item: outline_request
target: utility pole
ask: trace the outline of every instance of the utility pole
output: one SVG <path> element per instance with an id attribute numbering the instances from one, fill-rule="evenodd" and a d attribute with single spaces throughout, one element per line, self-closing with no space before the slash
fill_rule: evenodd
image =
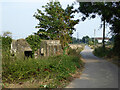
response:
<path id="1" fill-rule="evenodd" d="M 77 31 L 77 49 L 78 47 L 78 43 L 79 33 Z"/>
<path id="2" fill-rule="evenodd" d="M 94 48 L 95 46 L 95 35 L 96 29 L 94 29 Z"/>
<path id="3" fill-rule="evenodd" d="M 103 45 L 103 51 L 105 48 L 105 19 L 103 22 L 103 41 L 102 39 Z"/>
<path id="4" fill-rule="evenodd" d="M 77 43 L 79 43 L 79 39 L 78 41 L 79 37 L 79 33 L 77 31 Z"/>

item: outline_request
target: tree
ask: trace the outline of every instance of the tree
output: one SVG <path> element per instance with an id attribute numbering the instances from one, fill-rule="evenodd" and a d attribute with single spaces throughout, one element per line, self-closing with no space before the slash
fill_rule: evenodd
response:
<path id="1" fill-rule="evenodd" d="M 2 37 L 2 50 L 5 51 L 9 51 L 11 48 L 12 38 L 8 37 Z"/>
<path id="2" fill-rule="evenodd" d="M 1 37 L 2 41 L 2 51 L 10 51 L 11 47 L 12 40 L 11 36 L 12 38 L 12 33 L 8 31 L 6 33 L 5 31 Z"/>
<path id="3" fill-rule="evenodd" d="M 8 37 L 12 38 L 12 33 L 8 31 L 7 31 L 3 33 L 3 37 Z"/>
<path id="4" fill-rule="evenodd" d="M 2 41 L 2 46 L 1 44 L 2 48 L 2 55 L 4 59 L 2 60 L 10 60 L 11 53 L 10 52 L 12 40 L 12 38 L 8 36 L 6 36 L 2 37 L 4 36 L 1 37 Z"/>
<path id="5" fill-rule="evenodd" d="M 73 20 L 74 16 L 73 13 L 76 12 L 72 9 L 74 9 L 73 6 L 69 6 L 69 4 L 66 9 L 63 9 L 59 2 L 52 2 L 48 3 L 46 4 L 48 5 L 42 6 L 45 10 L 44 9 L 44 14 L 41 10 L 37 9 L 37 13 L 34 14 L 34 16 L 38 21 L 39 19 L 39 24 L 35 27 L 39 29 L 39 30 L 36 34 L 40 36 L 42 38 L 44 37 L 42 37 L 43 35 L 46 39 L 59 40 L 60 40 L 62 48 L 63 49 L 68 46 L 68 43 L 71 42 L 73 32 L 75 29 L 74 27 L 77 23 L 78 25 L 79 20 Z"/>
<path id="6" fill-rule="evenodd" d="M 89 36 L 85 36 L 82 38 L 82 42 L 88 44 L 89 40 L 90 40 Z"/>
<path id="7" fill-rule="evenodd" d="M 37 35 L 31 35 L 27 37 L 26 40 L 30 45 L 33 51 L 33 52 L 38 50 L 40 47 L 41 40 L 39 36 Z"/>
<path id="8" fill-rule="evenodd" d="M 93 38 L 91 38 L 92 42 L 95 44 L 99 43 L 98 42 L 98 40 Z"/>
<path id="9" fill-rule="evenodd" d="M 114 42 L 114 48 L 112 48 L 116 51 L 114 52 L 117 52 L 118 56 L 120 56 L 120 47 L 119 49 L 120 43 L 120 39 L 119 41 L 120 35 L 120 28 L 119 30 L 120 26 L 120 10 L 119 12 L 120 8 L 120 1 L 118 2 L 103 2 L 105 3 L 101 2 L 94 2 L 84 3 L 80 3 L 80 7 L 77 9 L 85 15 L 82 19 L 83 21 L 87 18 L 89 17 L 94 18 L 95 18 L 96 14 L 101 16 L 101 21 L 102 19 L 104 27 L 103 29 L 104 33 L 103 31 L 103 41 L 104 41 L 104 37 L 105 33 L 104 34 L 105 30 L 105 22 L 109 23 L 111 26 L 110 28 L 112 33 L 115 35 Z M 103 43 L 103 48 L 104 46 L 104 42 Z"/>
<path id="10" fill-rule="evenodd" d="M 110 8 L 111 3 L 97 2 L 83 2 L 85 3 L 81 2 L 79 3 L 80 7 L 77 9 L 85 15 L 82 17 L 83 22 L 86 18 L 90 17 L 91 18 L 95 18 L 97 14 L 98 15 L 101 16 L 101 20 L 103 23 L 103 50 L 105 47 L 105 23 L 108 22 L 110 21 L 108 20 L 112 17 L 111 6 Z"/>
<path id="11" fill-rule="evenodd" d="M 78 44 L 81 43 L 81 39 L 77 39 L 76 37 L 72 37 L 72 42 L 70 43 L 74 44 Z"/>
<path id="12" fill-rule="evenodd" d="M 73 44 L 77 43 L 77 39 L 74 37 L 72 37 L 72 42 Z"/>

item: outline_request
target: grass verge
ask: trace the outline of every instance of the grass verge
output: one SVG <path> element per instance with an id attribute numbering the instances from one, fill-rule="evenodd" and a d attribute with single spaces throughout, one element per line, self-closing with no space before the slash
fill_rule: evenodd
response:
<path id="1" fill-rule="evenodd" d="M 114 52 L 112 48 L 106 47 L 105 47 L 104 51 L 102 47 L 98 47 L 94 49 L 93 54 L 98 57 L 101 57 L 107 60 L 108 61 L 109 61 L 117 65 L 118 66 L 120 66 L 120 58 L 114 54 Z"/>

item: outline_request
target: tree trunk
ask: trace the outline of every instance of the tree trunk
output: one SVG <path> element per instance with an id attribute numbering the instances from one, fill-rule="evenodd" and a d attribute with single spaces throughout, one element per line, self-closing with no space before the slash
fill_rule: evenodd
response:
<path id="1" fill-rule="evenodd" d="M 103 47 L 103 51 L 105 48 L 105 19 L 103 22 L 103 41 L 102 39 Z"/>

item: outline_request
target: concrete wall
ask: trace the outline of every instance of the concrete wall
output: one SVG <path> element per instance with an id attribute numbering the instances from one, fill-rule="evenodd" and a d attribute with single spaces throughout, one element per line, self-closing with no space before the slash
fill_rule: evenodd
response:
<path id="1" fill-rule="evenodd" d="M 13 40 L 11 44 L 11 53 L 15 55 L 18 54 L 17 56 L 23 57 L 24 56 L 24 52 L 27 51 L 32 51 L 32 48 L 31 50 L 30 46 L 25 39 L 20 39 L 16 40 Z"/>
<path id="2" fill-rule="evenodd" d="M 60 41 L 61 40 L 42 40 L 41 43 L 40 49 L 36 50 L 38 51 L 35 51 L 34 55 L 36 59 L 38 56 L 48 56 L 55 55 L 63 53 L 62 52 Z M 31 49 L 29 44 L 27 43 L 25 39 L 19 39 L 17 40 L 13 40 L 11 46 L 11 52 L 17 54 L 15 53 L 19 54 L 17 53 L 24 54 L 25 51 L 32 51 L 32 49 Z"/>
<path id="3" fill-rule="evenodd" d="M 40 54 L 42 56 L 49 56 L 53 55 L 60 54 L 62 50 L 61 47 L 60 40 L 43 40 L 41 41 Z"/>

